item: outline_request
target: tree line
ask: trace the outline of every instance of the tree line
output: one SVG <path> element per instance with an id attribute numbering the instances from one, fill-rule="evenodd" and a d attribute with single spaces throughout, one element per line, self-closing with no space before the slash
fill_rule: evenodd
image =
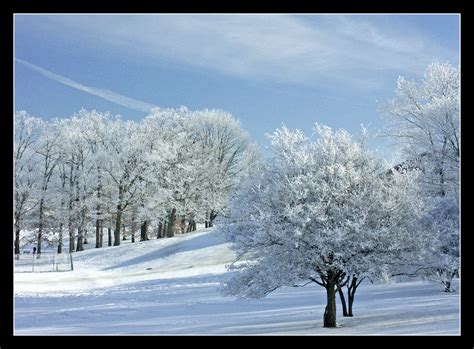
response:
<path id="1" fill-rule="evenodd" d="M 69 252 L 81 251 L 91 234 L 95 234 L 95 247 L 100 248 L 105 244 L 118 246 L 127 234 L 134 242 L 136 233 L 143 242 L 151 237 L 162 238 L 195 230 L 197 222 L 211 228 L 216 217 L 225 212 L 227 199 L 244 176 L 257 155 L 254 147 L 236 119 L 228 113 L 218 110 L 191 111 L 183 107 L 178 109 L 154 109 L 140 122 L 125 120 L 107 113 L 82 110 L 70 117 L 46 121 L 20 110 L 14 114 L 14 155 L 15 177 L 14 199 L 15 255 L 20 256 L 20 239 L 35 243 L 39 258 L 44 243 L 57 245 L 57 253 L 63 252 L 63 244 L 67 239 Z"/>

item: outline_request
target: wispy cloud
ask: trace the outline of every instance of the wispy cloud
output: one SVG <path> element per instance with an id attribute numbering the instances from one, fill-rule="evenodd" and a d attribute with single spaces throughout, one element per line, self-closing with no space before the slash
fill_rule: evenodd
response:
<path id="1" fill-rule="evenodd" d="M 449 58 L 458 54 L 437 44 L 433 38 L 428 38 L 421 33 L 402 26 L 393 27 L 364 17 L 354 16 L 300 16 L 278 15 L 115 15 L 99 16 L 53 16 L 48 19 L 52 22 L 85 37 L 98 50 L 113 46 L 125 55 L 131 53 L 147 57 L 151 60 L 162 59 L 170 62 L 245 78 L 308 84 L 323 84 L 329 81 L 359 87 L 376 87 L 380 82 L 382 74 L 407 73 L 421 74 L 432 60 Z"/>
<path id="2" fill-rule="evenodd" d="M 15 58 L 16 61 L 35 71 L 52 80 L 73 88 L 99 97 L 119 105 L 132 109 L 140 111 L 147 112 L 156 107 L 155 105 L 118 94 L 109 90 L 88 86 L 82 84 L 60 75 L 54 73 L 41 67 L 18 58 Z"/>

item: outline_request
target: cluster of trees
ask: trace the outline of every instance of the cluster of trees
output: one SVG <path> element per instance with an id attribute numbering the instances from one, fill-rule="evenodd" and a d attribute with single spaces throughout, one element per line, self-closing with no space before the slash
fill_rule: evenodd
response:
<path id="1" fill-rule="evenodd" d="M 427 68 L 423 79 L 419 82 L 411 81 L 401 77 L 397 80 L 396 95 L 381 111 L 389 123 L 386 134 L 394 140 L 406 160 L 400 167 L 421 169 L 422 173 L 418 182 L 422 192 L 421 197 L 426 208 L 420 219 L 418 229 L 429 234 L 429 244 L 421 252 L 417 263 L 413 262 L 408 275 L 421 276 L 441 283 L 446 292 L 451 292 L 451 279 L 458 274 L 459 264 L 459 241 L 460 225 L 459 196 L 460 184 L 459 180 L 460 168 L 460 71 L 448 63 L 433 63 Z"/>
<path id="2" fill-rule="evenodd" d="M 15 165 L 14 196 L 15 254 L 20 254 L 20 240 L 26 238 L 37 244 L 37 252 L 40 257 L 43 242 L 57 244 L 57 252 L 62 253 L 64 240 L 69 242 L 69 252 L 82 251 L 90 233 L 95 234 L 96 247 L 101 248 L 105 242 L 104 231 L 108 233 L 108 245 L 120 245 L 121 240 L 128 234 L 134 242 L 136 233 L 140 232 L 140 241 L 148 240 L 151 234 L 159 238 L 173 236 L 177 231 L 182 233 L 195 230 L 197 221 L 211 227 L 214 219 L 225 211 L 228 197 L 239 184 L 256 156 L 256 151 L 237 121 L 230 114 L 217 110 L 190 111 L 184 107 L 179 109 L 155 109 L 140 122 L 126 121 L 105 113 L 82 110 L 69 118 L 46 121 L 21 111 L 14 113 L 15 136 L 14 149 Z"/>
<path id="3" fill-rule="evenodd" d="M 356 289 L 364 278 L 385 278 L 397 275 L 418 275 L 441 281 L 447 291 L 451 291 L 451 281 L 459 267 L 459 71 L 448 64 L 431 64 L 421 84 L 399 78 L 395 96 L 383 110 L 391 122 L 387 132 L 403 145 L 404 162 L 394 167 L 378 158 L 365 147 L 365 135 L 355 141 L 344 129 L 334 132 L 328 127 L 316 124 L 315 133 L 318 137 L 307 137 L 302 131 L 280 128 L 270 136 L 274 157 L 269 161 L 259 163 L 255 171 L 242 185 L 230 203 L 230 215 L 221 220 L 222 231 L 237 253 L 237 259 L 230 267 L 234 274 L 221 288 L 225 294 L 247 297 L 262 297 L 282 286 L 303 286 L 313 282 L 327 289 L 327 303 L 323 320 L 325 327 L 336 327 L 336 294 L 340 296 L 344 315 L 352 316 L 352 306 Z M 342 290 L 347 287 L 348 305 Z"/>
<path id="4" fill-rule="evenodd" d="M 452 278 L 459 273 L 460 71 L 448 64 L 435 63 L 429 66 L 421 83 L 399 77 L 395 96 L 380 110 L 389 122 L 387 133 L 402 151 L 404 161 L 396 166 L 390 166 L 367 149 L 365 133 L 357 140 L 344 130 L 335 131 L 316 123 L 314 136 L 308 137 L 301 131 L 281 128 L 269 135 L 274 156 L 263 162 L 233 116 L 218 110 L 155 109 L 140 122 L 125 121 L 107 114 L 82 110 L 70 118 L 48 121 L 33 117 L 22 111 L 15 114 L 15 253 L 19 255 L 21 233 L 31 231 L 40 256 L 42 240 L 55 243 L 61 253 L 64 240 L 69 240 L 69 252 L 82 250 L 88 234 L 95 232 L 97 249 L 102 247 L 106 229 L 109 244 L 119 245 L 127 227 L 133 242 L 139 230 L 141 241 L 148 240 L 151 232 L 158 238 L 195 230 L 197 221 L 211 227 L 216 217 L 221 216 L 221 229 L 239 257 L 230 267 L 234 274 L 223 286 L 223 293 L 248 297 L 262 297 L 282 286 L 302 286 L 313 282 L 327 289 L 327 303 L 323 321 L 325 327 L 336 327 L 336 295 L 340 297 L 344 316 L 351 316 L 356 291 L 363 279 L 387 278 L 398 275 L 421 276 L 441 283 L 447 293 L 451 291 Z"/>

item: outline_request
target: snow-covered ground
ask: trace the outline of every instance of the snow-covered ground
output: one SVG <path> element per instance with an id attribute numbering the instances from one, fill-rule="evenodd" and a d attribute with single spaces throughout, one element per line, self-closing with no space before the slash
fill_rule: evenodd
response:
<path id="1" fill-rule="evenodd" d="M 362 284 L 357 292 L 353 318 L 342 318 L 338 304 L 338 328 L 326 329 L 321 326 L 325 303 L 325 290 L 315 284 L 301 288 L 284 287 L 259 300 L 239 300 L 221 295 L 218 291 L 219 283 L 230 275 L 224 267 L 234 259 L 228 246 L 210 229 L 171 238 L 97 249 L 92 248 L 74 255 L 74 271 L 33 273 L 21 272 L 15 273 L 15 335 L 88 334 L 320 334 L 328 335 L 361 334 L 459 334 L 459 292 L 446 294 L 436 285 L 420 281 L 392 284 Z M 460 289 L 456 279 L 455 288 Z"/>

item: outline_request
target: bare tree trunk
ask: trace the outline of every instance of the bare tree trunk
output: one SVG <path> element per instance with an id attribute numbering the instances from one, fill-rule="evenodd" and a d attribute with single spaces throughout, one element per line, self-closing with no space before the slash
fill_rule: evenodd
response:
<path id="1" fill-rule="evenodd" d="M 78 237 L 76 251 L 81 251 L 85 250 L 83 245 L 87 242 L 85 237 L 87 232 L 85 228 L 86 213 L 85 208 L 82 208 L 81 213 L 81 219 L 78 231 Z"/>
<path id="2" fill-rule="evenodd" d="M 336 285 L 332 277 L 333 276 L 329 276 L 326 284 L 327 300 L 327 304 L 325 310 L 323 319 L 324 327 L 331 328 L 336 327 L 336 296 L 335 291 Z"/>
<path id="3" fill-rule="evenodd" d="M 84 241 L 82 228 L 79 228 L 78 233 L 77 240 L 77 244 L 76 251 L 83 251 L 84 249 L 83 245 L 83 241 Z"/>
<path id="4" fill-rule="evenodd" d="M 185 224 L 186 222 L 184 214 L 181 218 L 181 223 L 180 228 L 181 234 L 184 234 L 185 232 Z"/>
<path id="5" fill-rule="evenodd" d="M 168 226 L 167 236 L 169 237 L 173 237 L 174 235 L 174 227 L 176 219 L 176 208 L 173 208 L 170 213 L 169 217 Z"/>
<path id="6" fill-rule="evenodd" d="M 194 214 L 190 214 L 189 220 L 186 231 L 187 232 L 195 231 L 196 230 L 195 228 L 196 224 L 194 218 Z"/>
<path id="7" fill-rule="evenodd" d="M 351 317 L 353 316 L 353 305 L 356 291 L 361 282 L 363 281 L 364 277 L 360 278 L 353 276 L 351 282 L 348 286 L 348 316 Z"/>
<path id="8" fill-rule="evenodd" d="M 214 221 L 217 216 L 217 212 L 216 212 L 213 210 L 212 209 L 209 215 L 209 222 L 208 226 L 210 227 L 214 227 L 213 226 Z"/>
<path id="9" fill-rule="evenodd" d="M 21 230 L 20 226 L 21 214 L 21 209 L 17 206 L 20 206 L 21 198 L 20 200 L 20 196 L 16 191 L 15 193 L 15 211 L 14 215 L 15 237 L 15 244 L 14 242 L 15 250 L 15 255 L 16 259 L 19 259 L 20 255 L 20 234 Z M 15 185 L 16 187 L 16 182 Z"/>
<path id="10" fill-rule="evenodd" d="M 103 222 L 101 219 L 100 224 L 100 230 L 99 234 L 100 246 L 101 248 L 103 245 Z"/>
<path id="11" fill-rule="evenodd" d="M 73 213 L 74 195 L 73 191 L 74 185 L 74 180 L 73 173 L 74 167 L 71 163 L 70 169 L 69 182 L 69 194 L 68 217 L 68 223 L 69 245 L 69 253 L 70 253 L 74 252 L 75 248 L 74 234 L 73 219 L 74 221 Z"/>
<path id="12" fill-rule="evenodd" d="M 347 316 L 349 317 L 353 317 L 353 308 L 354 296 L 355 290 L 353 294 L 349 296 L 348 303 L 348 312 Z"/>
<path id="13" fill-rule="evenodd" d="M 148 235 L 148 222 L 146 219 L 141 226 L 141 230 L 140 241 L 145 241 L 149 240 Z"/>
<path id="14" fill-rule="evenodd" d="M 15 254 L 18 260 L 20 253 L 20 232 L 21 230 L 17 224 L 15 224 L 15 250 Z M 15 223 L 18 221 L 16 219 Z"/>
<path id="15" fill-rule="evenodd" d="M 456 276 L 457 272 L 457 270 L 455 270 L 452 272 L 448 271 L 450 270 L 445 270 L 445 278 L 442 282 L 442 284 L 444 287 L 443 293 L 444 292 L 448 293 L 453 292 L 453 289 L 451 287 L 452 283 L 452 279 Z"/>
<path id="16" fill-rule="evenodd" d="M 62 253 L 63 239 L 63 223 L 60 223 L 59 234 L 59 238 L 57 252 L 58 254 Z"/>
<path id="17" fill-rule="evenodd" d="M 102 247 L 101 234 L 102 227 L 101 226 L 101 221 L 100 219 L 96 219 L 96 243 L 95 248 L 100 248 Z"/>
<path id="18" fill-rule="evenodd" d="M 68 224 L 69 238 L 69 252 L 71 253 L 75 251 L 74 231 L 73 226 L 72 220 L 72 216 L 70 215 Z"/>
<path id="19" fill-rule="evenodd" d="M 122 217 L 123 209 L 122 205 L 123 195 L 123 187 L 119 186 L 118 200 L 117 209 L 116 221 L 116 225 L 114 233 L 114 246 L 119 246 L 120 244 L 120 238 L 122 221 Z"/>
<path id="20" fill-rule="evenodd" d="M 77 244 L 76 251 L 82 251 L 84 250 L 85 236 L 85 230 L 82 223 L 80 226 L 78 230 Z"/>
<path id="21" fill-rule="evenodd" d="M 39 222 L 38 226 L 37 243 L 37 251 L 36 251 L 38 260 L 40 257 L 41 259 L 41 246 L 43 230 L 44 218 L 44 200 L 45 199 L 41 198 L 39 208 Z"/>
<path id="22" fill-rule="evenodd" d="M 116 228 L 115 226 L 114 237 L 114 246 L 119 246 L 120 244 L 121 223 L 122 216 L 121 207 L 120 203 L 117 207 Z"/>
<path id="23" fill-rule="evenodd" d="M 340 299 L 342 307 L 344 317 L 348 316 L 347 306 L 345 298 L 344 293 L 341 287 L 337 287 L 339 288 L 337 289 Z"/>
<path id="24" fill-rule="evenodd" d="M 161 219 L 158 224 L 157 235 L 157 239 L 161 238 L 162 236 L 161 237 L 163 225 Z"/>
<path id="25" fill-rule="evenodd" d="M 102 237 L 101 235 L 103 234 L 102 227 L 102 221 L 101 216 L 102 218 L 101 206 L 100 201 L 101 203 L 101 192 L 102 188 L 101 175 L 100 167 L 98 165 L 97 168 L 97 174 L 98 178 L 97 180 L 98 184 L 97 189 L 97 199 L 98 201 L 96 209 L 97 214 L 96 227 L 96 248 L 101 248 L 102 246 Z"/>
<path id="26" fill-rule="evenodd" d="M 447 142 L 447 138 L 445 137 L 444 136 L 442 152 L 443 156 L 442 155 L 441 160 L 439 165 L 440 185 L 439 191 L 439 195 L 443 197 L 446 195 L 445 186 L 445 175 L 444 164 L 445 154 Z"/>
<path id="27" fill-rule="evenodd" d="M 80 220 L 78 230 L 77 242 L 76 251 L 83 251 L 83 237 L 84 231 L 83 233 L 84 225 L 84 214 L 85 216 L 84 208 L 82 207 L 80 212 L 81 212 Z M 80 206 L 80 198 L 81 198 L 79 186 L 79 180 L 76 180 L 75 184 L 76 188 L 76 201 Z M 77 162 L 76 169 L 79 174 L 79 163 L 78 164 Z"/>
<path id="28" fill-rule="evenodd" d="M 112 228 L 108 227 L 108 246 L 112 246 L 112 234 L 111 229 Z"/>

